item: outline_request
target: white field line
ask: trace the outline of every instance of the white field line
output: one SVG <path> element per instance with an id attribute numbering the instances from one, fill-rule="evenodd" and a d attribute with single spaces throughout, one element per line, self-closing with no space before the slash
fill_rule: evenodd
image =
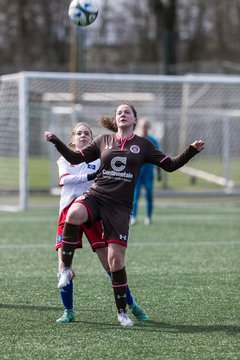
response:
<path id="1" fill-rule="evenodd" d="M 129 248 L 134 247 L 152 247 L 157 248 L 155 247 L 174 246 L 187 246 L 213 246 L 233 246 L 240 245 L 240 241 L 239 240 L 223 241 L 217 241 L 219 240 L 213 241 L 172 241 L 166 242 L 168 241 L 150 242 L 146 241 L 145 243 L 131 242 L 130 238 L 129 244 Z M 47 244 L 0 244 L 0 249 L 30 249 L 28 250 L 42 248 L 51 250 L 54 249 L 54 243 L 52 246 Z M 87 242 L 86 245 L 87 247 Z"/>
<path id="2" fill-rule="evenodd" d="M 21 217 L 16 217 L 15 215 L 15 218 L 11 217 L 6 217 L 0 217 L 0 223 L 4 222 L 19 223 L 29 222 L 32 223 L 41 223 L 50 222 L 57 223 L 57 217 L 37 217 L 29 217 L 25 216 Z"/>
<path id="3" fill-rule="evenodd" d="M 214 246 L 218 245 L 221 246 L 240 245 L 240 241 L 236 240 L 227 241 L 217 241 L 219 240 L 213 241 L 172 241 L 166 242 L 168 241 L 150 242 L 146 241 L 146 243 L 131 243 L 131 238 L 129 242 L 129 247 L 153 247 L 172 246 L 180 246 L 184 245 L 201 246 L 210 245 L 210 246 L 214 245 Z"/>
<path id="4" fill-rule="evenodd" d="M 0 244 L 0 248 L 3 249 L 32 249 L 47 248 L 51 250 L 54 249 L 54 243 L 53 246 L 46 244 Z M 3 240 L 4 242 L 4 239 Z"/>
<path id="5" fill-rule="evenodd" d="M 186 221 L 195 221 L 199 222 L 206 221 L 206 222 L 211 221 L 218 221 L 223 222 L 221 221 L 226 220 L 227 216 L 226 214 L 215 214 L 207 215 L 201 214 L 203 215 L 197 214 L 190 214 L 168 215 L 162 214 L 164 215 L 153 215 L 153 224 L 155 224 L 165 222 L 174 222 L 181 221 L 179 222 Z M 230 218 L 229 220 L 232 221 L 238 221 L 239 223 L 239 215 L 237 214 L 229 214 Z M 145 216 L 141 215 L 137 217 L 137 222 L 139 219 L 139 222 L 144 220 L 144 217 Z"/>
<path id="6" fill-rule="evenodd" d="M 153 215 L 153 221 L 154 223 L 182 221 L 192 221 L 190 220 L 199 221 L 221 221 L 226 220 L 227 217 L 230 216 L 230 221 L 239 220 L 239 215 L 231 213 L 227 214 L 219 214 L 214 214 L 187 214 L 179 214 L 171 215 L 165 214 Z M 50 222 L 57 223 L 57 217 L 52 218 L 46 217 L 29 217 L 25 216 L 23 217 L 14 217 L 14 221 L 12 217 L 0 217 L 0 223 L 4 223 L 8 222 L 15 223 L 39 223 Z M 139 215 L 137 219 L 140 221 L 144 219 L 144 215 Z"/>

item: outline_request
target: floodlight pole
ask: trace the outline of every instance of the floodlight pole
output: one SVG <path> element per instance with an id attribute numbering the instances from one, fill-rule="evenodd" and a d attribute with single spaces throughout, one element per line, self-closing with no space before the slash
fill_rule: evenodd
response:
<path id="1" fill-rule="evenodd" d="M 165 5 L 164 18 L 165 25 L 164 28 L 165 32 L 164 37 L 164 66 L 165 70 L 164 71 L 165 75 L 169 75 L 173 73 L 172 72 L 170 68 L 170 65 L 175 63 L 176 61 L 175 37 L 176 17 L 176 0 L 167 0 L 169 1 L 165 1 Z"/>
<path id="2" fill-rule="evenodd" d="M 86 31 L 79 26 L 72 24 L 71 25 L 71 35 L 70 56 L 70 72 L 74 72 L 75 73 L 77 72 L 82 73 L 86 71 Z"/>

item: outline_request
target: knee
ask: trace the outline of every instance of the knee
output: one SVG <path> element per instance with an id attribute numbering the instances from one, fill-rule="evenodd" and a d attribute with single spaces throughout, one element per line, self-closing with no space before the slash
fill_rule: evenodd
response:
<path id="1" fill-rule="evenodd" d="M 71 212 L 69 211 L 67 215 L 66 220 L 68 223 L 75 224 L 77 225 L 81 223 L 81 221 L 77 211 L 71 211 Z"/>
<path id="2" fill-rule="evenodd" d="M 120 256 L 117 255 L 119 254 L 115 254 L 115 255 L 110 257 L 109 259 L 109 263 L 110 271 L 113 272 L 121 270 L 124 266 L 124 259 Z"/>
<path id="3" fill-rule="evenodd" d="M 87 221 L 87 213 L 85 208 L 73 205 L 68 211 L 66 219 L 67 222 L 73 224 L 77 225 L 81 225 L 83 223 Z"/>

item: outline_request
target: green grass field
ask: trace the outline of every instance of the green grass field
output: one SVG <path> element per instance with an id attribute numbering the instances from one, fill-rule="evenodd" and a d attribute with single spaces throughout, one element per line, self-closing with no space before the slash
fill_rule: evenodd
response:
<path id="1" fill-rule="evenodd" d="M 141 208 L 138 224 L 131 228 L 130 244 L 127 253 L 128 282 L 135 297 L 150 317 L 149 321 L 144 323 L 136 322 L 134 327 L 129 329 L 120 328 L 117 324 L 115 307 L 110 282 L 85 240 L 83 249 L 76 252 L 73 266 L 78 275 L 74 281 L 75 293 L 75 308 L 77 319 L 75 323 L 61 325 L 54 322 L 62 313 L 62 307 L 57 287 L 56 270 L 57 264 L 54 246 L 58 208 L 48 209 L 34 209 L 21 213 L 0 213 L 1 238 L 0 243 L 1 284 L 0 349 L 0 359 L 41 359 L 98 360 L 127 359 L 146 360 L 151 359 L 174 360 L 236 360 L 240 358 L 239 351 L 239 293 L 240 198 L 222 198 L 215 201 L 208 199 L 182 199 L 164 199 L 156 204 L 153 224 L 147 227 L 143 225 L 143 208 Z"/>

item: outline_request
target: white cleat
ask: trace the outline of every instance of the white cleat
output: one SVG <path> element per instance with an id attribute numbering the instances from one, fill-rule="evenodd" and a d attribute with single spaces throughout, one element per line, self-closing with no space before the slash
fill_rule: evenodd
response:
<path id="1" fill-rule="evenodd" d="M 131 222 L 131 226 L 134 226 L 136 223 L 136 218 L 132 217 L 131 220 L 130 224 Z"/>
<path id="2" fill-rule="evenodd" d="M 60 278 L 58 284 L 58 289 L 60 290 L 65 287 L 69 284 L 73 277 L 73 270 L 70 268 L 65 268 L 61 271 Z"/>
<path id="3" fill-rule="evenodd" d="M 134 324 L 130 318 L 129 319 L 128 315 L 121 310 L 117 315 L 117 319 L 120 325 L 124 327 L 132 327 Z"/>
<path id="4" fill-rule="evenodd" d="M 144 224 L 148 226 L 149 225 L 151 224 L 151 218 L 147 217 L 144 219 Z"/>

